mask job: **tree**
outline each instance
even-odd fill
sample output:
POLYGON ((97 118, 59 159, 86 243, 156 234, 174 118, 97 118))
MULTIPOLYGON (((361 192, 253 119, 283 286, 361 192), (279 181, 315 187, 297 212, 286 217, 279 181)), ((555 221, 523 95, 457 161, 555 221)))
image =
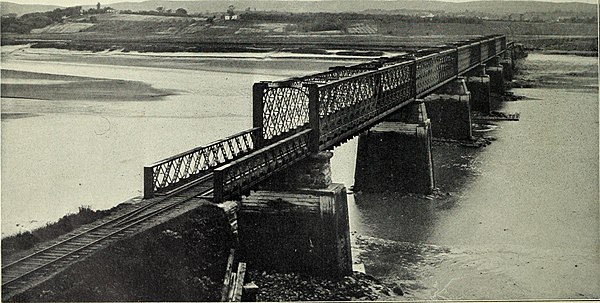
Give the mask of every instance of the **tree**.
POLYGON ((101 5, 99 1, 96 6, 98 11, 101 9, 101 5))
POLYGON ((183 8, 178 8, 177 10, 176 8, 175 14, 178 15, 185 15, 183 16, 187 15, 187 11, 183 8))
POLYGON ((160 6, 156 8, 156 11, 160 13, 162 13, 164 11, 164 7, 160 6))
POLYGON ((229 5, 228 10, 227 8, 227 13, 230 17, 231 16, 235 15, 234 11, 235 7, 233 5, 229 5))

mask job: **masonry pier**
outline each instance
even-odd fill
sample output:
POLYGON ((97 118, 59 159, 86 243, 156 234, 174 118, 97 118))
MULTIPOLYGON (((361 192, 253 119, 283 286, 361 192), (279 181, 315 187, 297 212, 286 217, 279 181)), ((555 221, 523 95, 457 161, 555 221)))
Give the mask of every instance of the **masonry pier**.
POLYGON ((514 73, 513 61, 511 51, 508 51, 502 55, 502 57, 499 62, 503 69, 503 74, 504 80, 509 82, 513 80, 513 71, 514 73))
POLYGON ((490 77, 485 72, 485 67, 483 64, 477 73, 466 78, 466 83, 468 90, 471 94, 470 105, 472 110, 480 112, 484 114, 489 114, 491 110, 490 91, 490 77))
POLYGON ((467 87, 464 77, 460 77, 442 87, 424 99, 429 119, 430 117, 433 137, 460 140, 468 140, 472 139, 471 110, 470 103, 471 95, 467 87))
POLYGON ((419 193, 428 194, 432 192, 434 187, 434 180, 431 150, 431 125, 424 102, 418 101, 398 111, 385 119, 385 120, 359 136, 355 175, 355 191, 375 192, 388 191, 419 193))
POLYGON ((247 263, 255 268, 274 269, 284 272, 296 272, 333 277, 341 277, 352 273, 352 264, 346 187, 342 184, 332 183, 330 165, 331 152, 321 152, 301 161, 290 168, 272 177, 263 183, 258 190, 252 191, 250 195, 242 199, 237 218, 240 248, 247 263))
POLYGON ((490 79, 491 92, 498 94, 503 94, 504 92, 504 85, 503 66, 494 65, 486 67, 486 73, 489 75, 490 79))

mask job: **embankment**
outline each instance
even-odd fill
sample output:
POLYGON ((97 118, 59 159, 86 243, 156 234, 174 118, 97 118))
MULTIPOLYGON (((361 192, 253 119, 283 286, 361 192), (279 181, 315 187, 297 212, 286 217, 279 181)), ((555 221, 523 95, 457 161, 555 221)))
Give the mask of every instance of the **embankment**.
POLYGON ((115 243, 84 260, 70 267, 49 280, 11 299, 11 301, 41 301, 45 302, 68 301, 72 302, 81 301, 218 301, 229 250, 233 243, 227 219, 219 208, 212 206, 201 206, 178 217, 125 240, 115 243))

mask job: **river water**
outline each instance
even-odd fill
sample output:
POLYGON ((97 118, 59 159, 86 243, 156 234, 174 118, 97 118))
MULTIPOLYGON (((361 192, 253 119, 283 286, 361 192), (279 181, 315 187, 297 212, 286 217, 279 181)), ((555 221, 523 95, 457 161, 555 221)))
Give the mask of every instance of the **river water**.
MULTIPOLYGON (((485 135, 497 138, 490 146, 477 150, 437 144, 433 150, 439 193, 430 197, 402 197, 387 193, 349 195, 351 232, 359 244, 353 249, 357 259, 365 264, 367 272, 391 284, 400 284, 405 291, 404 297, 391 297, 398 300, 461 299, 571 299, 600 297, 598 170, 598 98, 596 58, 533 54, 526 61, 529 77, 538 81, 542 88, 514 89, 515 94, 527 96, 524 100, 503 103, 501 111, 522 113, 519 122, 499 122, 485 135)), ((209 58, 193 58, 193 67, 177 66, 179 58, 160 58, 165 64, 122 66, 105 54, 71 53, 54 56, 32 52, 25 55, 2 55, 2 69, 139 81, 178 93, 159 100, 148 101, 36 100, 2 98, 2 113, 24 113, 29 115, 2 119, 2 236, 45 224, 85 204, 101 210, 142 193, 142 165, 245 129, 251 126, 251 85, 256 81, 277 79, 324 70, 329 66, 345 64, 349 61, 277 59, 272 64, 256 58, 241 59, 238 69, 231 69, 232 61, 209 58), (226 72, 213 71, 220 64, 229 68, 226 72)), ((333 151, 333 180, 350 186, 353 182, 356 139, 333 151)))
MULTIPOLYGON (((142 169, 144 165, 247 129, 251 127, 252 85, 256 81, 280 79, 324 70, 333 65, 348 64, 347 60, 298 59, 274 60, 252 56, 244 59, 222 59, 189 57, 175 58, 158 54, 154 57, 137 54, 76 52, 3 47, 2 69, 73 76, 136 81, 141 81, 176 94, 152 101, 44 100, 13 98, 2 98, 2 236, 41 226, 83 206, 90 206, 95 209, 109 208, 132 197, 142 195, 142 169), (213 71, 220 65, 228 72, 213 71)), ((3 79, 4 83, 25 83, 25 79, 3 79)))
MULTIPOLYGON (((513 89, 514 94, 528 97, 524 100, 503 103, 499 109, 505 112, 521 112, 521 119, 517 122, 508 121, 495 123, 486 135, 497 139, 481 151, 437 144, 433 149, 436 178, 440 193, 432 197, 398 197, 392 194, 356 194, 350 197, 351 228, 361 244, 355 252, 366 266, 366 271, 392 284, 399 284, 405 289, 405 295, 394 299, 438 300, 529 299, 565 299, 600 298, 600 237, 598 187, 598 96, 597 58, 531 54, 524 64, 528 75, 541 88, 513 89)), ((336 177, 348 184, 352 183, 353 169, 342 163, 354 163, 356 144, 355 140, 336 151, 335 168, 336 177)))

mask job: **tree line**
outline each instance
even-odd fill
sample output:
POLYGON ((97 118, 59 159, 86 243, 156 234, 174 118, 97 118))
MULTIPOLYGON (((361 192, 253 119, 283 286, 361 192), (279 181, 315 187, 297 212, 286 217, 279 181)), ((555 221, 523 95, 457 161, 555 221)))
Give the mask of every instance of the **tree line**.
POLYGON ((25 14, 19 17, 3 17, 0 24, 2 32, 22 33, 20 34, 28 33, 33 29, 38 28, 42 28, 54 23, 61 22, 65 18, 73 16, 79 16, 82 12, 82 6, 75 6, 62 9, 57 7, 54 11, 42 12, 38 12, 25 14))

